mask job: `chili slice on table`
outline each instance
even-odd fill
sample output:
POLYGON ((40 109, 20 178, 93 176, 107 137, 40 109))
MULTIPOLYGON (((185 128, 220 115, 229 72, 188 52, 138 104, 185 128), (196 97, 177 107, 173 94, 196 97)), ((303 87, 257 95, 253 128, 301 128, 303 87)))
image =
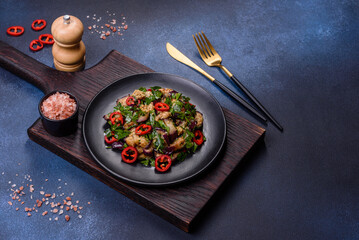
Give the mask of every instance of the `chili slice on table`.
POLYGON ((122 151, 121 156, 123 161, 127 163, 132 163, 136 161, 137 159, 138 153, 136 149, 137 148, 135 148, 131 146, 127 147, 122 151))
POLYGON ((204 140, 203 138, 203 134, 200 130, 196 130, 194 134, 195 135, 193 139, 193 143, 194 141, 197 145, 201 145, 202 144, 204 140))
POLYGON ((155 109, 158 111, 168 111, 170 107, 169 106, 168 104, 161 102, 159 102, 155 104, 155 109))
POLYGON ((7 34, 13 36, 19 36, 23 34, 24 32, 24 27, 20 26, 12 26, 7 29, 7 34))
POLYGON ((135 133, 138 135, 144 135, 148 133, 152 130, 152 126, 144 124, 139 125, 135 130, 135 133))
POLYGON ((120 123, 123 124, 123 117, 121 113, 119 112, 115 112, 111 113, 110 117, 109 117, 112 124, 113 125, 117 124, 117 126, 120 126, 120 123))
POLYGON ((31 40, 30 46, 29 46, 32 51, 38 51, 42 49, 43 48, 43 44, 39 41, 41 40, 36 39, 32 41, 31 40), (36 45, 36 49, 35 47, 36 45))
POLYGON ((172 163, 172 159, 167 155, 161 155, 155 159, 155 167, 157 171, 163 172, 167 171, 170 167, 172 163))
POLYGON ((104 138, 106 143, 110 145, 111 144, 117 141, 119 141, 113 136, 111 136, 110 139, 106 136, 104 138))
POLYGON ((39 41, 44 44, 50 45, 54 44, 54 40, 52 35, 50 34, 41 34, 39 37, 39 41))
POLYGON ((34 20, 31 26, 33 30, 38 31, 39 31, 45 28, 46 26, 46 21, 43 19, 36 19, 38 20, 34 20))

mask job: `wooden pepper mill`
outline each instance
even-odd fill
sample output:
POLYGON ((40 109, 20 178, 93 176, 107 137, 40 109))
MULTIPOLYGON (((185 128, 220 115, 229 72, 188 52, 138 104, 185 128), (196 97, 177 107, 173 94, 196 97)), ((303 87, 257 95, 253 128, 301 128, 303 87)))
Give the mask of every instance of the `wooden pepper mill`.
POLYGON ((54 58, 54 62, 55 68, 61 71, 72 72, 78 71, 83 69, 85 65, 85 53, 86 51, 85 46, 82 40, 83 29, 83 25, 81 21, 76 17, 69 15, 65 15, 57 18, 53 23, 51 27, 51 32, 53 36, 55 42, 52 48, 52 53, 54 58))

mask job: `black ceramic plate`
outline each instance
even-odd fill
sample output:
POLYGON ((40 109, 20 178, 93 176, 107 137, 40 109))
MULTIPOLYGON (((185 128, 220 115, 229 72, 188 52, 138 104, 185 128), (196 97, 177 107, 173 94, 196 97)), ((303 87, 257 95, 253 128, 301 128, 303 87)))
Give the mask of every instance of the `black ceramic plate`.
POLYGON ((197 175, 206 169, 216 158, 223 146, 226 135, 226 124, 224 114, 221 107, 214 97, 201 87, 191 81, 178 76, 160 73, 137 74, 117 81, 104 88, 92 99, 87 108, 83 120, 83 135, 87 147, 94 159, 108 171, 114 175, 122 179, 136 184, 154 186, 169 185, 178 183, 189 179, 197 175), (105 121, 102 116, 112 111, 118 98, 129 94, 140 87, 150 87, 152 86, 159 86, 176 90, 191 98, 191 103, 195 104, 198 111, 202 112, 204 117, 203 126, 203 131, 207 140, 197 152, 189 157, 184 161, 171 167, 170 171, 165 173, 158 173, 151 167, 146 167, 139 163, 133 164, 128 164, 121 161, 121 153, 105 147, 104 138, 105 121))

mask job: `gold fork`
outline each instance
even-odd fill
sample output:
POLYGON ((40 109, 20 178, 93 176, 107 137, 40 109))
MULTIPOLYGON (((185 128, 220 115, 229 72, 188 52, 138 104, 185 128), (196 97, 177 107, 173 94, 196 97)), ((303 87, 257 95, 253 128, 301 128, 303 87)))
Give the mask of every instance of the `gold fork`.
POLYGON ((249 98, 260 108, 273 123, 277 126, 279 130, 283 131, 283 127, 276 121, 264 107, 244 86, 230 71, 221 64, 222 60, 220 56, 209 41, 205 35, 202 30, 202 35, 200 32, 195 34, 196 35, 192 35, 195 42, 198 50, 202 59, 208 66, 221 68, 249 98))

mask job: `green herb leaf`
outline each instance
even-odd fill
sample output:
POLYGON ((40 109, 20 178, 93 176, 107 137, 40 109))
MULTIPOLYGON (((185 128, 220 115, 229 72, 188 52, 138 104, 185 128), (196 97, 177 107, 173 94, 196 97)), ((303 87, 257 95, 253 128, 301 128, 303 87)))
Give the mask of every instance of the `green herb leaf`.
POLYGON ((178 112, 176 113, 181 112, 182 108, 182 104, 183 105, 180 101, 175 101, 177 102, 174 102, 171 109, 174 111, 172 112, 178 112))
POLYGON ((155 167, 155 159, 152 159, 151 157, 150 161, 150 165, 153 167, 155 167))
POLYGON ((163 94, 161 93, 163 92, 157 91, 153 91, 153 95, 154 95, 156 100, 161 99, 163 94))
POLYGON ((168 97, 165 99, 165 103, 170 106, 171 106, 172 101, 170 100, 172 99, 168 97))
POLYGON ((150 125, 154 127, 155 123, 155 114, 154 110, 151 110, 150 112, 149 121, 150 125))
POLYGON ((180 162, 181 162, 185 160, 188 154, 185 152, 180 152, 177 157, 176 160, 180 162))
POLYGON ((190 98, 185 96, 182 96, 182 100, 185 102, 189 102, 190 100, 190 98))
POLYGON ((182 93, 176 93, 175 96, 176 100, 179 100, 180 96, 181 98, 182 93))
POLYGON ((159 86, 158 86, 154 86, 149 89, 156 90, 163 88, 159 86))
POLYGON ((192 149, 193 145, 194 144, 192 140, 194 137, 194 132, 193 134, 190 130, 186 129, 184 130, 186 130, 184 135, 185 141, 185 147, 188 149, 192 149))
POLYGON ((140 163, 146 166, 150 165, 149 164, 149 160, 147 159, 143 159, 145 160, 140 161, 140 163))
POLYGON ((112 136, 112 132, 110 128, 107 128, 104 132, 104 133, 107 137, 111 137, 112 136))
POLYGON ((169 132, 169 127, 165 124, 163 120, 159 120, 158 122, 161 128, 167 130, 165 131, 169 132))
POLYGON ((196 152, 196 151, 198 147, 199 146, 195 143, 193 143, 193 153, 196 152))
POLYGON ((131 132, 126 130, 118 129, 117 128, 114 132, 114 136, 116 139, 120 139, 119 140, 124 138, 130 135, 131 132))
POLYGON ((148 96, 150 97, 145 98, 145 100, 144 100, 146 105, 148 105, 156 99, 155 95, 151 94, 153 95, 148 96))
POLYGON ((148 90, 144 87, 140 87, 139 90, 145 92, 148 90))
POLYGON ((152 134, 154 146, 157 151, 162 150, 164 146, 164 140, 161 136, 157 131, 152 131, 152 134))

